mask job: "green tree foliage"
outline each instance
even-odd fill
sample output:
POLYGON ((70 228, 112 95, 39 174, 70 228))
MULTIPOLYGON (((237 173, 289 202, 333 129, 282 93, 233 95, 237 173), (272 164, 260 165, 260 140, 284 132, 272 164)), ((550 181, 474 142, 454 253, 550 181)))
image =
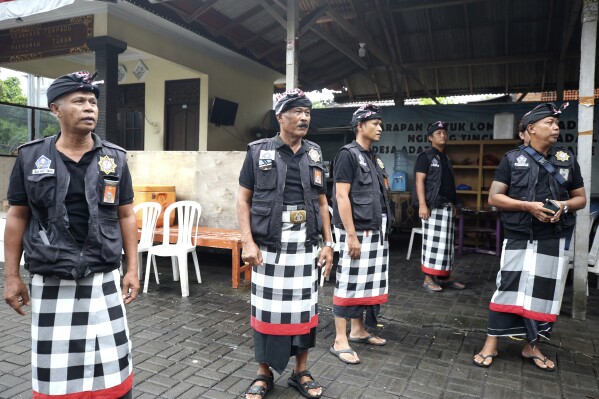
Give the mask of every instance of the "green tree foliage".
MULTIPOLYGON (((437 101, 441 104, 454 104, 455 102, 452 98, 446 97, 436 97, 437 101)), ((433 98, 420 98, 418 101, 418 105, 436 105, 436 103, 431 99, 433 98)))
POLYGON ((27 105, 27 99, 22 93, 18 77, 10 77, 4 80, 0 80, 0 101, 10 103, 23 105, 27 105))
POLYGON ((56 134, 60 128, 56 118, 52 114, 49 110, 44 110, 27 107, 13 105, 11 104, 26 105, 28 100, 23 95, 19 83, 18 78, 8 78, 3 81, 0 79, 0 101, 6 104, 0 104, 0 155, 8 155, 15 154, 16 150, 19 145, 27 142, 33 138, 31 132, 36 131, 35 138, 44 137, 56 134))

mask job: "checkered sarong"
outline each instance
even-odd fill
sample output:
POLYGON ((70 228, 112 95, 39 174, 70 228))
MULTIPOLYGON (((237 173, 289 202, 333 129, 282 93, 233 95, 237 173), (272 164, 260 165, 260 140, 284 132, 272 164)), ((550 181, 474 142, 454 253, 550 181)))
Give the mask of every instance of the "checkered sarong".
POLYGON ((530 241, 525 239, 504 239, 500 268, 496 280, 497 288, 491 300, 490 309, 497 312, 513 313, 531 319, 544 322, 554 322, 559 311, 563 269, 565 265, 564 249, 565 239, 551 239, 530 241))
POLYGON ((130 341, 118 270, 112 272, 92 274, 78 281, 33 275, 31 280, 32 342, 32 378, 33 398, 38 399, 91 397, 83 393, 93 391, 98 394, 102 391, 103 397, 119 398, 131 390, 133 382, 130 341))
POLYGON ((374 230, 356 231, 357 237, 361 244, 359 259, 352 259, 349 255, 347 244, 347 234, 345 230, 340 229, 340 250, 339 261, 336 274, 336 281, 333 300, 334 305, 342 306, 373 305, 386 303, 388 298, 388 268, 389 260, 388 241, 386 237, 386 215, 383 215, 382 230, 374 230))
POLYGON ((253 265, 251 279, 252 283, 251 304, 251 326, 260 333, 272 335, 300 335, 309 333, 311 328, 318 326, 318 272, 315 260, 315 247, 306 247, 306 223, 297 224, 283 223, 282 228, 281 248, 277 262, 277 252, 262 245, 263 265, 253 265))
POLYGON ((454 257, 454 221, 453 208, 450 206, 441 206, 443 207, 431 209, 430 217, 426 220, 422 220, 422 230, 423 234, 422 239, 421 270, 426 274, 438 276, 449 276, 452 270, 454 257))

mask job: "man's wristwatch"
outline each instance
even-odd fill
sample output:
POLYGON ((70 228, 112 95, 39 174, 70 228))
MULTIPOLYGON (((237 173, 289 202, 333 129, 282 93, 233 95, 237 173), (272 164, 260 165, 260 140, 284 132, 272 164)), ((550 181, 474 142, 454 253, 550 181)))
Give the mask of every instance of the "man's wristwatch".
POLYGON ((562 201, 561 203, 563 207, 562 213, 563 212, 564 214, 568 213, 569 209, 569 206, 566 204, 567 203, 562 201))
POLYGON ((324 242, 323 246, 326 247, 334 248, 335 244, 334 242, 324 242))

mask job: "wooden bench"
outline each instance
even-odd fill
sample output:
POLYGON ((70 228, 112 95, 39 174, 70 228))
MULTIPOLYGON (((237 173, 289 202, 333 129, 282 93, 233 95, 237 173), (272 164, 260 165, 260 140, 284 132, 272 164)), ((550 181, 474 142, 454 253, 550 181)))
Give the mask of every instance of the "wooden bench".
MULTIPOLYGON (((246 283, 250 282, 251 274, 251 266, 241 264, 241 252, 242 248, 241 239, 241 234, 239 230, 234 230, 206 227, 198 227, 191 240, 196 240, 196 246, 201 247, 228 249, 232 250, 232 288, 237 288, 240 286, 241 274, 244 273, 244 278, 246 283)), ((178 226, 174 225, 169 228, 169 243, 177 243, 178 226)), ((163 234, 164 232, 162 227, 157 227, 155 231, 154 242, 163 242, 163 234)))

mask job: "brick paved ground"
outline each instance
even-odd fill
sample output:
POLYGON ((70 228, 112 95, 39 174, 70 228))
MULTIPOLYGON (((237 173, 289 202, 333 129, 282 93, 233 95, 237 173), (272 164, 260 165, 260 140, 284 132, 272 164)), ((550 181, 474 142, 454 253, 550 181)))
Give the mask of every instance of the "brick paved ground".
MULTIPOLYGON (((326 284, 320 295, 320 322, 316 348, 310 351, 309 368, 325 389, 323 398, 418 398, 527 398, 599 398, 599 292, 596 288, 597 276, 590 275, 591 286, 586 321, 575 321, 571 317, 572 285, 567 286, 562 312, 551 341, 543 346, 545 353, 557 361, 558 373, 545 373, 520 359, 521 343, 505 339, 500 341, 499 355, 490 369, 476 368, 471 363, 472 356, 484 343, 488 303, 493 291, 499 257, 469 254, 456 258, 456 277, 467 283, 467 290, 432 294, 422 290, 419 269, 419 250, 414 251, 411 261, 406 261, 407 236, 402 235, 392 238, 390 303, 383 307, 382 321, 384 328, 380 334, 389 341, 384 348, 353 344, 362 361, 360 365, 345 365, 327 352, 334 338, 334 325, 331 311, 333 281, 326 284)), ((201 251, 199 255, 203 284, 191 282, 189 298, 181 298, 179 284, 172 282, 168 263, 161 263, 162 285, 151 283, 149 291, 127 308, 134 350, 135 382, 134 395, 135 399, 176 398, 186 399, 197 398, 225 399, 239 397, 254 376, 252 331, 249 327, 249 288, 230 289, 230 255, 225 253, 209 253, 201 251)), ((3 303, 0 310, 0 398, 31 398, 30 386, 29 317, 20 317, 3 303)), ((296 391, 287 386, 292 364, 284 374, 276 377, 274 390, 269 394, 270 398, 300 398, 296 391)))

